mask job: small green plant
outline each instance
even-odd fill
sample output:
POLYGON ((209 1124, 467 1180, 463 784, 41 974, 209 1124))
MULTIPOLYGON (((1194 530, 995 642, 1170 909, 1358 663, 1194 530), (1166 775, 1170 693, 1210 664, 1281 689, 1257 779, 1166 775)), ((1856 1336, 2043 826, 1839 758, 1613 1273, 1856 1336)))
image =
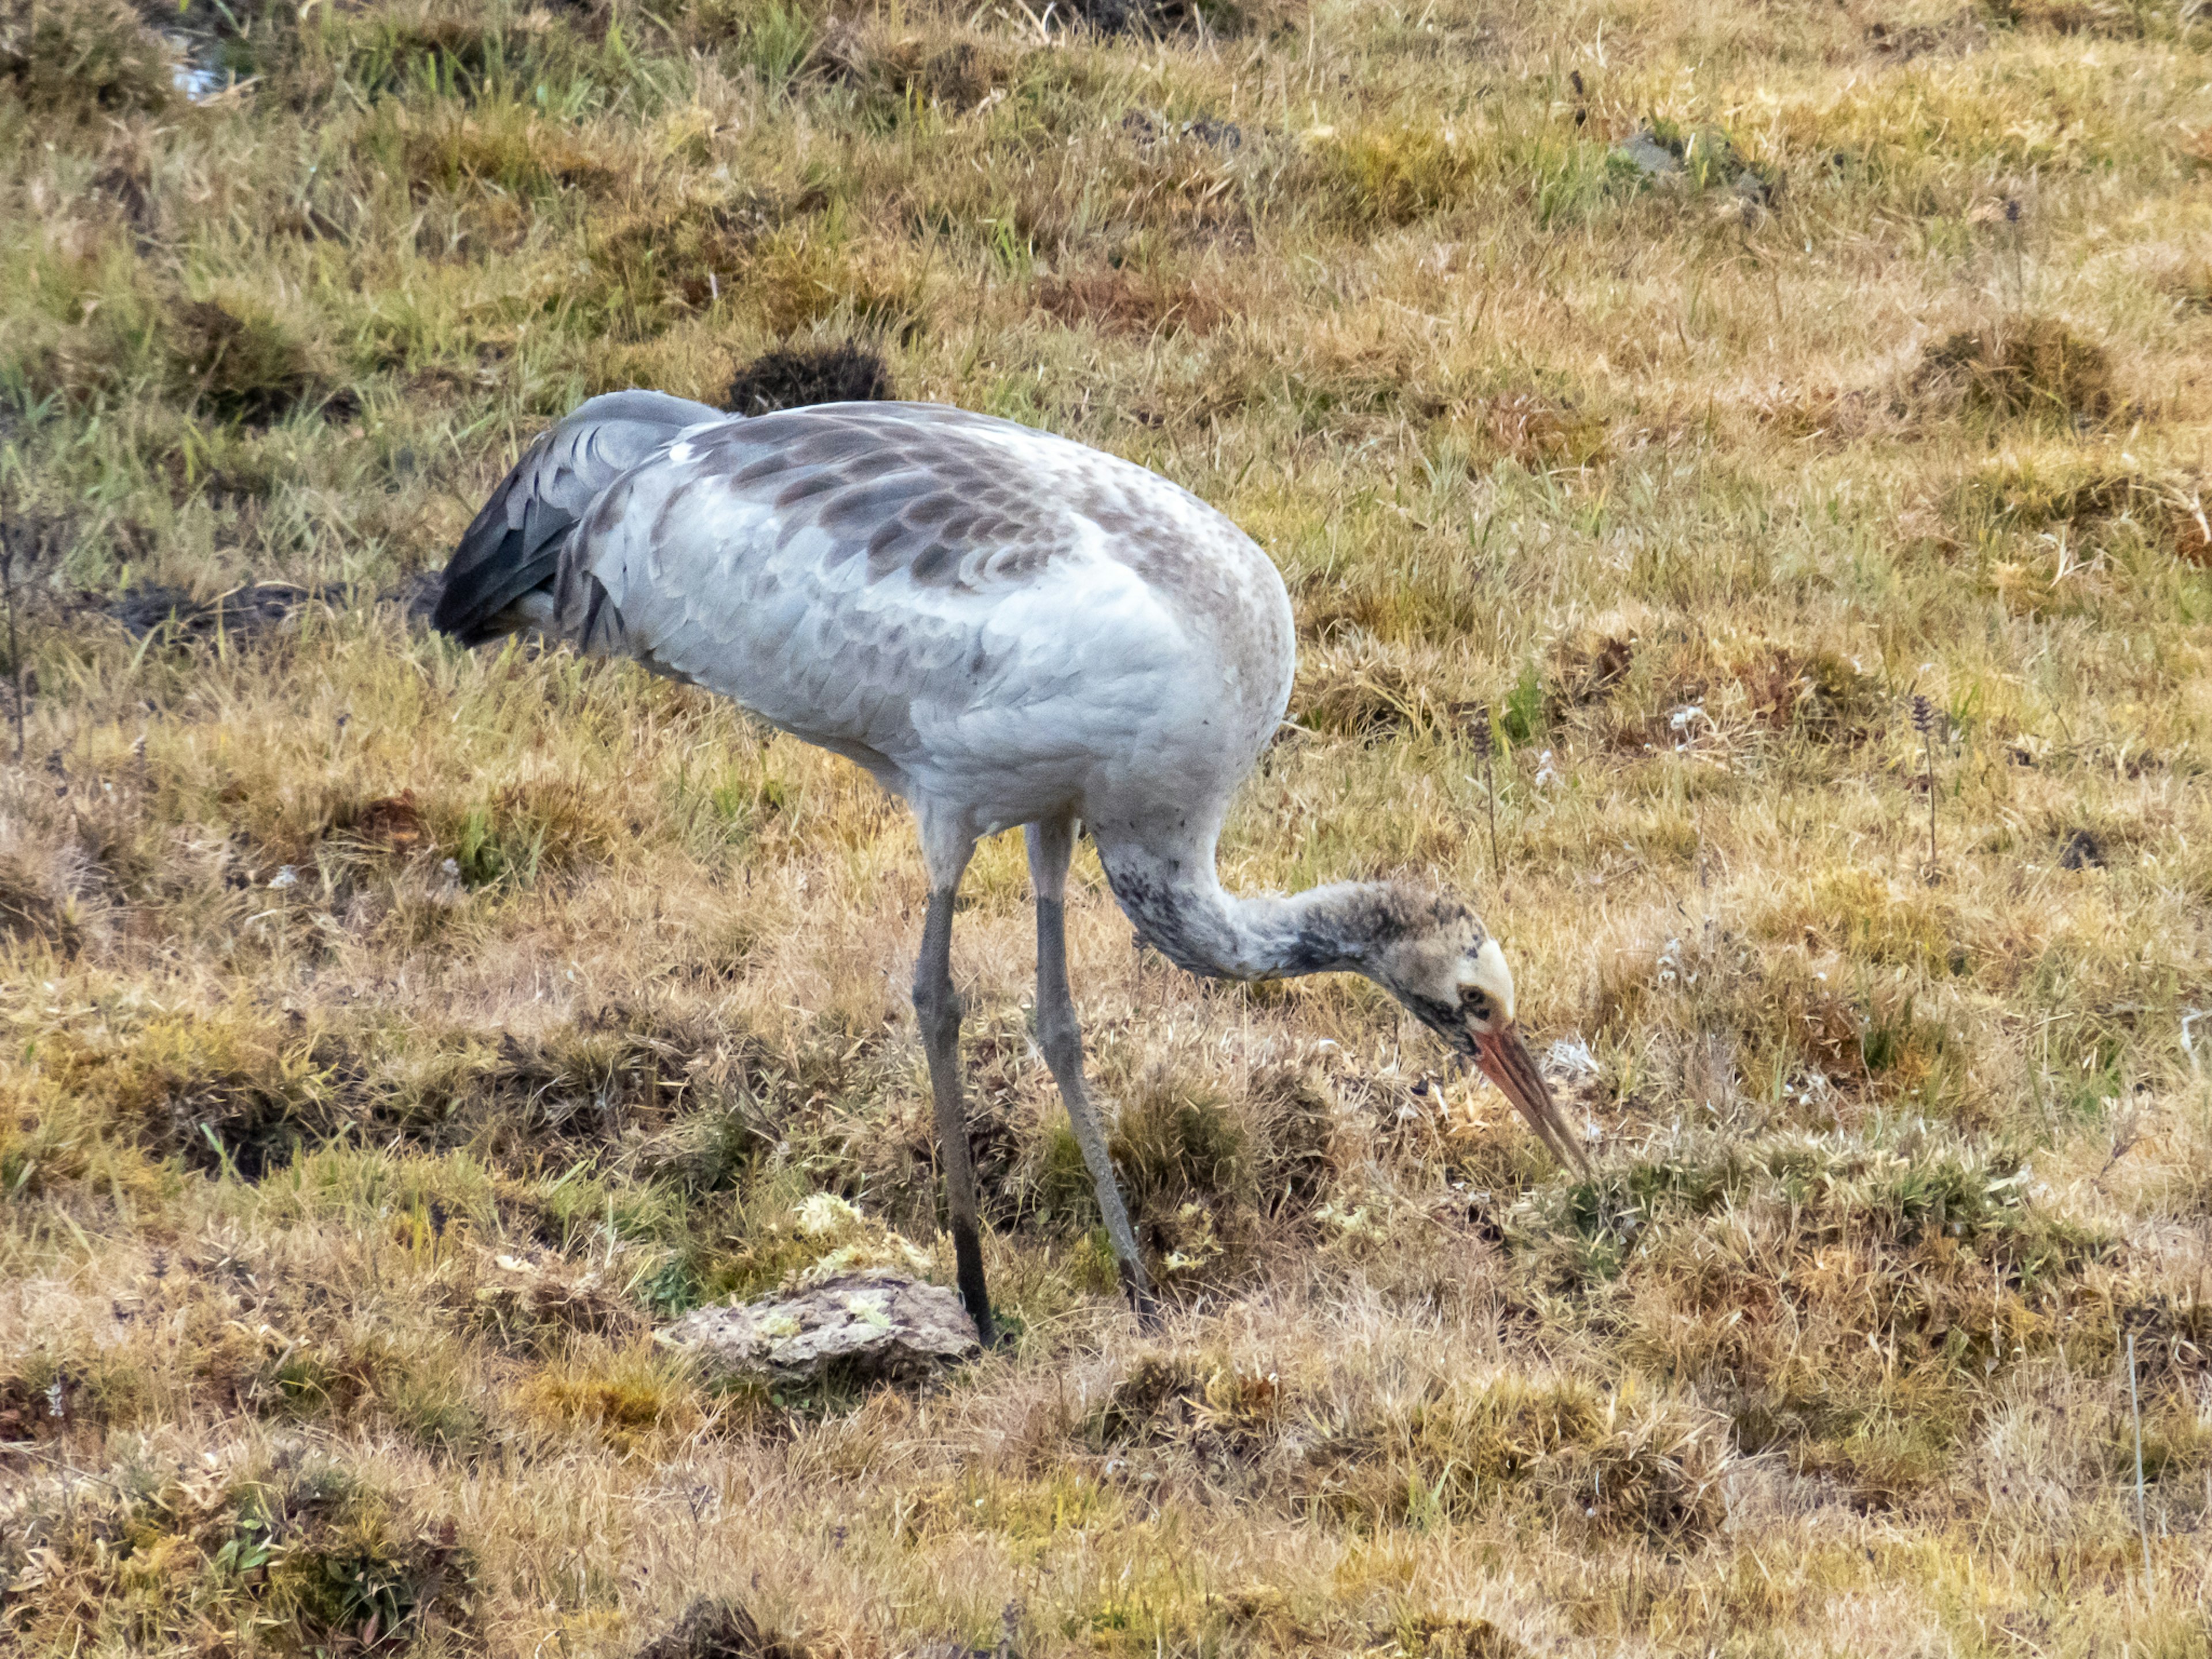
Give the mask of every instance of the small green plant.
POLYGON ((1530 744, 1540 732, 1544 709, 1544 690, 1538 665, 1532 660, 1525 665, 1520 677, 1506 696, 1503 730, 1509 741, 1516 745, 1530 744))
POLYGON ((770 91, 782 91, 799 76, 813 52, 820 35, 820 20, 803 4, 785 5, 781 0, 769 0, 744 31, 744 58, 770 91))
POLYGON ((472 889, 492 885, 507 874, 510 866, 507 854, 501 842, 490 806, 480 805, 470 808, 464 820, 454 856, 464 884, 472 889))

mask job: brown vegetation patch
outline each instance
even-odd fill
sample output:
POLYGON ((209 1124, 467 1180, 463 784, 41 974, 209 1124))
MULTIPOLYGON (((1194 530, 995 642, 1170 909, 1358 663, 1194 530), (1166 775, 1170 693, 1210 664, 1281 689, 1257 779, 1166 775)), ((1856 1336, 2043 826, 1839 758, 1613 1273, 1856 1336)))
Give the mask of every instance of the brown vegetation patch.
POLYGON ((896 106, 916 102, 961 112, 977 107, 1009 83, 1019 60, 1001 40, 978 36, 949 41, 909 34, 886 40, 876 26, 860 21, 836 20, 828 25, 805 64, 810 71, 854 87, 876 101, 896 106))
POLYGON ((2148 15, 2142 8, 2118 0, 1985 0, 1992 21, 2018 28, 2039 30, 2064 35, 2095 35, 2115 39, 2139 39, 2144 35, 2148 15))
POLYGON ((637 1649, 634 1659, 811 1659, 812 1649, 773 1631, 764 1631, 749 1610, 735 1601, 700 1599, 693 1601, 672 1628, 637 1649))
POLYGON ((1754 417, 1799 439, 1839 445, 1875 432, 1893 430, 1899 425, 1904 411, 1904 403, 1884 390, 1826 385, 1794 386, 1778 385, 1747 400, 1754 417))
POLYGON ((58 1353, 42 1346, 0 1371, 0 1441, 20 1445, 78 1437, 111 1428, 129 1426, 138 1419, 148 1391, 143 1377, 122 1357, 97 1352, 58 1353))
POLYGON ((1835 652, 1822 649, 1774 646, 1758 648, 1732 666, 1735 679, 1743 686, 1753 719, 1773 731, 1794 731, 1820 742, 1853 742, 1869 736, 1889 707, 1889 696, 1882 683, 1835 652))
MULTIPOLYGON (((615 10, 603 0, 554 0, 551 4, 489 8, 463 0, 373 0, 337 12, 325 25, 323 43, 330 54, 292 52, 284 79, 295 94, 326 86, 320 76, 335 71, 356 86, 376 91, 398 91, 431 79, 471 101, 495 83, 500 70, 562 74, 588 68, 594 46, 605 40, 615 10)), ((271 8, 281 26, 292 21, 280 8, 271 8)))
POLYGON ((1372 744, 1416 732, 1456 734, 1468 731, 1480 705, 1474 701, 1446 699, 1427 684, 1408 666, 1384 651, 1353 647, 1337 651, 1312 647, 1301 653, 1287 718, 1308 730, 1372 744))
POLYGON ((704 196, 605 215, 603 224, 596 217, 587 236, 594 283, 599 305, 615 313, 608 319, 634 335, 649 334, 685 314, 702 312, 723 297, 737 298, 760 239, 771 223, 771 209, 758 198, 738 195, 727 198, 704 196))
POLYGON ((100 873, 76 838, 56 842, 39 835, 17 818, 0 819, 0 939, 44 941, 65 957, 74 954, 84 940, 88 919, 87 900, 98 887, 100 873))
POLYGON ((1285 1394, 1277 1376, 1243 1370, 1225 1358, 1154 1352, 1142 1354, 1115 1386, 1086 1426, 1089 1438, 1102 1448, 1192 1444, 1208 1461, 1250 1461, 1275 1443, 1285 1417, 1285 1394))
POLYGON ((1036 290, 1036 303, 1048 315, 1069 326, 1093 325, 1104 333, 1121 335, 1205 334, 1224 321, 1228 312, 1209 288, 1153 272, 1122 268, 1049 276, 1040 281, 1036 290))
POLYGON ((719 1054, 701 1031, 663 1026, 629 1011, 608 1008, 527 1040, 506 1033, 491 1042, 446 1041, 429 1062, 416 1063, 398 1036, 359 1027, 301 1028, 283 1019, 165 1014, 122 1029, 57 1036, 42 1054, 45 1074, 68 1101, 108 1113, 118 1132, 155 1158, 176 1158, 188 1169, 258 1182, 313 1148, 362 1135, 425 1151, 466 1145, 495 1164, 528 1173, 551 1161, 623 1148, 656 1161, 666 1173, 713 1187, 719 1164, 744 1152, 740 1136, 718 1133, 699 1147, 656 1147, 644 1135, 672 1127, 708 1068, 726 1085, 757 1094, 775 1090, 781 1072, 767 1055, 719 1054))
POLYGON ((1603 459, 1610 434, 1603 420, 1570 404, 1522 391, 1491 398, 1479 404, 1469 416, 1454 422, 1454 427, 1471 439, 1471 460, 1510 460, 1532 471, 1591 466, 1603 459))
POLYGON ((359 410, 357 398, 337 389, 319 347, 288 319, 246 296, 224 296, 182 303, 174 309, 166 342, 180 396, 222 418, 264 426, 307 404, 321 404, 325 413, 342 419, 359 410))
MULTIPOLYGON (((1251 1077, 1242 1093, 1216 1092, 1162 1065, 1130 1076, 1106 1079, 1103 1086, 1120 1105, 1109 1144, 1140 1241, 1166 1282, 1206 1283, 1242 1276, 1256 1265, 1261 1244, 1311 1212, 1332 1176, 1333 1102, 1316 1078, 1294 1067, 1269 1067, 1251 1077)), ((1035 1217, 1096 1220, 1093 1183, 1073 1134, 1056 1115, 1042 1145, 1026 1150, 1016 1189, 1035 1217)))
POLYGON ((1582 708, 1604 701, 1625 685, 1635 659, 1637 638, 1585 632, 1561 641, 1553 649, 1547 696, 1554 717, 1565 708, 1582 708))
POLYGON ((361 843, 376 850, 404 855, 420 851, 428 844, 428 828, 411 788, 406 788, 394 795, 379 798, 364 804, 349 828, 361 843))
POLYGON ((1478 1384, 1453 1384, 1408 1407, 1369 1408, 1321 1438, 1309 1452, 1304 1481, 1310 1503, 1345 1520, 1374 1525, 1395 1520, 1418 1524, 1471 1522, 1488 1510, 1531 1501, 1545 1514, 1593 1532, 1693 1540, 1711 1534, 1724 1517, 1720 1485, 1733 1455, 1722 1421, 1686 1402, 1621 1389, 1607 1395, 1582 1380, 1537 1381, 1508 1372, 1478 1384))
POLYGON ((636 1334, 642 1323, 637 1310, 596 1271, 581 1270, 550 1252, 528 1257, 503 1252, 485 1254, 479 1261, 471 1310, 477 1322, 509 1346, 526 1351, 548 1352, 565 1337, 576 1334, 622 1337, 636 1334))
POLYGON ((161 111, 174 100, 172 71, 174 54, 126 0, 6 0, 0 3, 0 82, 28 109, 46 115, 94 116, 161 111))
POLYGON ((1745 1076, 1790 1078, 1791 1097, 1811 1126, 1828 1125, 1886 1101, 1918 1097, 1924 1108, 1963 1114, 1961 1036, 1916 991, 1912 974, 1964 975, 1974 965, 1953 917, 1933 902, 1917 904, 1863 872, 1838 871, 1816 877, 1803 887, 1784 887, 1756 919, 1756 933, 1775 948, 1762 949, 1729 929, 1708 927, 1607 956, 1600 963, 1592 1019, 1601 1031, 1641 1030, 1655 1039, 1649 1067, 1688 1097, 1719 1111, 1740 1103, 1745 1076), (1863 968, 1850 983, 1814 953, 1831 951, 1863 968))
POLYGON ((2118 1309, 2119 1341, 2133 1335, 2139 1382, 2145 1393, 2171 1395, 2194 1401, 2212 1374, 2212 1275, 2200 1274, 2197 1284, 2152 1293, 2118 1309))
POLYGON ((2178 311, 2191 314, 2212 313, 2212 263, 2200 258, 2173 260, 2157 271, 2153 279, 2154 288, 2172 301, 2178 311))
POLYGON ((1727 739, 1750 734, 1793 735, 1822 745, 1860 743, 1879 728, 1891 702, 1882 683, 1833 651, 1761 640, 1717 641, 1705 635, 1676 635, 1670 639, 1621 638, 1585 632, 1554 646, 1541 691, 1547 717, 1579 724, 1610 748, 1628 751, 1692 746, 1711 736, 1727 739))
POLYGON ((2212 520, 2208 520, 2200 479, 2183 474, 2156 475, 2130 465, 2116 468, 2063 457, 2054 461, 2008 459, 1984 469, 1967 481, 1956 495, 1953 513, 1965 532, 2042 532, 2062 528, 2085 550, 2107 543, 2127 532, 2197 566, 2212 563, 2212 520))
POLYGON ((1530 1650, 1485 1619, 1427 1612, 1408 1614, 1389 1632, 1401 1659, 1530 1659, 1530 1650))
POLYGON ((616 180, 617 160, 588 146, 571 125, 546 119, 518 105, 502 105, 483 112, 466 111, 452 105, 434 106, 429 114, 416 113, 395 103, 384 118, 396 139, 403 175, 416 193, 479 190, 535 199, 564 189, 605 190, 616 180))
POLYGON ((1844 1151, 1811 1139, 1723 1148, 1605 1171, 1593 1185, 1540 1204, 1549 1232, 1524 1231, 1534 1214, 1512 1222, 1521 1267, 1556 1288, 1574 1284, 1607 1306, 1626 1358, 1729 1401, 1741 1450, 1785 1449, 1802 1472, 1836 1474, 1885 1504, 1936 1479, 1992 1398, 1991 1375, 2087 1334, 2083 1321, 2102 1306, 2095 1279, 2112 1242, 2042 1213, 2024 1200, 2022 1173, 1961 1154, 1908 1158, 1875 1150, 1844 1151))
POLYGON ((1878 20, 1867 27, 1863 36, 1869 48, 1877 55, 1903 63, 1940 49, 1947 40, 1943 31, 1924 25, 1894 26, 1878 20))
POLYGON ((1181 34, 1238 35, 1265 26, 1276 20, 1268 0, 1068 0, 1055 9, 1055 15, 1067 26, 1081 26, 1106 37, 1129 35, 1158 37, 1181 34))
POLYGON ((249 584, 205 600, 193 599, 187 590, 166 586, 134 587, 105 606, 106 612, 137 637, 158 633, 166 643, 206 645, 222 640, 236 646, 294 622, 309 605, 337 605, 350 597, 344 589, 268 582, 249 584))
POLYGON ((1986 327, 1956 331, 1925 350, 1908 384, 1912 395, 2003 417, 2056 419, 2071 422, 2100 422, 2114 415, 2119 401, 2107 354, 2100 345, 2083 338, 2056 319, 2019 313, 1986 327))

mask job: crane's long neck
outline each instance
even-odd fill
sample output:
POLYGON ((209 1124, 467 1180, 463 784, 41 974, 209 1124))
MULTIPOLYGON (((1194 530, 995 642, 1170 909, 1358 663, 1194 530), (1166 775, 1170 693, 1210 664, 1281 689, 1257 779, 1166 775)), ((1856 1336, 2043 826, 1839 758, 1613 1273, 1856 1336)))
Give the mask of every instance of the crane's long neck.
POLYGON ((1290 895, 1235 895, 1221 886, 1211 839, 1172 850, 1101 844, 1101 854, 1112 890, 1144 941, 1189 972, 1206 976, 1249 981, 1347 970, 1376 976, 1389 945, 1441 921, 1438 900, 1384 883, 1340 882, 1290 895))

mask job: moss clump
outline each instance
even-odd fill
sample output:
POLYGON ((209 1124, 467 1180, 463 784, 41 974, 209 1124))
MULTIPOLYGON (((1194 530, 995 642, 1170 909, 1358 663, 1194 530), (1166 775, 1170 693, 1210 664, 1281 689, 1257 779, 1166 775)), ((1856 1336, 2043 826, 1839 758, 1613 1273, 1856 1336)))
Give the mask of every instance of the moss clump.
POLYGON ((2199 478, 2183 471, 2156 472, 2136 466, 2113 466, 2061 457, 2012 459, 1984 467, 1957 488, 1951 504, 1952 514, 1966 537, 1990 538, 2063 532, 2082 550, 2147 543, 2198 565, 2212 561, 2212 525, 2208 525, 2199 478))
POLYGON ((524 1388, 520 1403, 526 1413, 548 1426, 592 1435, 621 1451, 664 1451, 670 1443, 699 1430, 702 1419, 699 1394, 678 1360, 648 1346, 623 1349, 589 1348, 562 1364, 538 1371, 524 1388))
POLYGON ((1109 1144, 1128 1196, 1142 1212, 1155 1213, 1189 1200, 1225 1198, 1239 1194, 1249 1172, 1248 1131, 1228 1103, 1165 1072, 1148 1073, 1126 1096, 1109 1144))
POLYGON ((1084 1440, 1096 1448, 1112 1449, 1189 1444, 1217 1462, 1224 1457, 1249 1464, 1273 1444, 1288 1416, 1285 1389, 1276 1374, 1242 1368, 1226 1357, 1152 1352, 1141 1354, 1085 1425, 1084 1440))
POLYGON ((896 395, 889 369, 878 354, 848 340, 820 348, 782 348, 763 354, 738 370, 726 389, 726 405, 736 413, 751 416, 821 404, 890 399, 896 395))
POLYGON ((1370 1407, 1313 1445, 1303 1475, 1311 1502, 1347 1521, 1366 1525, 1469 1521, 1495 1508, 1525 1505, 1598 1531, 1679 1538, 1707 1535, 1724 1518, 1718 1484, 1732 1456, 1721 1419, 1680 1401, 1646 1394, 1629 1384, 1606 1394, 1583 1379, 1539 1380, 1509 1372, 1476 1385, 1449 1385, 1407 1407, 1370 1407))
POLYGON ((811 1650, 771 1630, 765 1630, 746 1607, 732 1599, 692 1601, 673 1627, 638 1648, 635 1659, 809 1659, 811 1650))
MULTIPOLYGON (((338 401, 319 348, 293 321, 251 297, 228 295, 185 302, 175 308, 168 346, 178 396, 222 418, 255 425, 268 425, 306 404, 338 401)), ((348 398, 340 406, 349 413, 356 405, 348 398)))
POLYGON ((173 53, 125 0, 0 0, 0 84, 36 113, 80 117, 161 111, 173 100, 173 53))
POLYGON ((1741 1449, 1783 1451, 1802 1473, 1830 1474, 1886 1503, 1939 1479, 2017 1364, 2081 1342, 2104 1323, 2097 1265, 2112 1255, 2112 1241, 2047 1214, 2029 1203, 2022 1170, 1958 1151, 1923 1146, 1909 1155, 1805 1136, 1739 1145, 1686 1146, 1672 1156, 1613 1167, 1595 1180, 1534 1200, 1507 1218, 1510 1247, 1528 1284, 1571 1298, 1638 1371, 1695 1387, 1729 1411, 1741 1449))
POLYGON ((0 1574, 10 1584, 9 1632, 28 1651, 68 1651, 92 1633, 107 1632, 125 1646, 184 1650, 219 1626, 256 1630, 275 1651, 306 1653, 428 1648, 480 1650, 475 1559, 453 1520, 427 1515, 341 1466, 291 1450, 225 1469, 211 1454, 201 1466, 151 1458, 124 1461, 100 1482, 21 1480, 11 1486, 10 1526, 0 1534, 0 1574), (127 1605, 127 1615, 103 1618, 107 1604, 127 1605))
POLYGON ((1955 398, 1966 409, 2003 418, 2056 420, 2071 422, 2100 422, 2112 416, 2119 403, 2108 356, 2100 345, 2080 337, 2057 319, 2015 314, 1986 328, 1956 331, 1925 352, 1912 383, 1917 392, 1955 398))
POLYGON ((1470 186, 1476 171, 1474 148, 1450 129, 1405 126, 1364 131, 1331 141, 1327 160, 1342 199, 1354 219, 1389 225, 1406 225, 1460 201, 1470 186))

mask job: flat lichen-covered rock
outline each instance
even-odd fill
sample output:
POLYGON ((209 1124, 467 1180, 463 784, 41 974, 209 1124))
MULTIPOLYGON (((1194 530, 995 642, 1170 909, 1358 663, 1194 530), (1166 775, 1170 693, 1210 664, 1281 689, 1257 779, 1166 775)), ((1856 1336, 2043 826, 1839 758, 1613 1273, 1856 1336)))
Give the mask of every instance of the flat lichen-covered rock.
POLYGON ((746 1304, 699 1309, 659 1334, 660 1341, 699 1352, 718 1367, 777 1382, 815 1382, 834 1370, 854 1376, 909 1381, 979 1352, 976 1328, 953 1291, 882 1268, 848 1273, 803 1290, 767 1297, 746 1304))

